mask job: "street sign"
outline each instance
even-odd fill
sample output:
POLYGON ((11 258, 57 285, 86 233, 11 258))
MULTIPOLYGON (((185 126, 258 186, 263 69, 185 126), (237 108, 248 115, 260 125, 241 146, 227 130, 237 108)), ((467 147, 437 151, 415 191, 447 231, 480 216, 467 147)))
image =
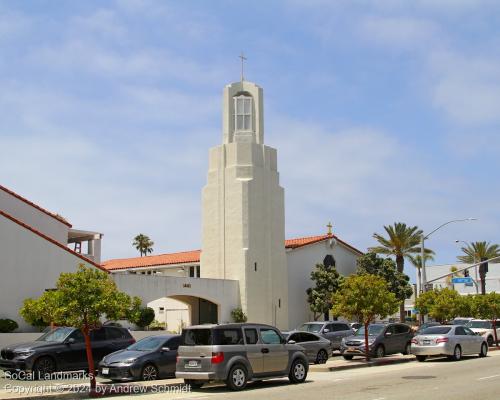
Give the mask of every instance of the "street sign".
POLYGON ((459 277, 457 278, 452 278, 452 283, 454 284, 461 283, 468 284, 472 284, 473 282, 471 277, 459 277))

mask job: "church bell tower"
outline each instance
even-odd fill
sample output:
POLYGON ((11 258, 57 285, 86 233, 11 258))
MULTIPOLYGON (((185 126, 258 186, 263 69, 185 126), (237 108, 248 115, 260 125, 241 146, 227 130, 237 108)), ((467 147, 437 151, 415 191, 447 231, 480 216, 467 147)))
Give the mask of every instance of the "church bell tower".
POLYGON ((263 90, 255 84, 247 81, 241 81, 225 86, 223 94, 223 133, 222 144, 210 149, 208 179, 202 193, 202 248, 200 273, 202 278, 212 278, 238 280, 240 285, 241 307, 248 317, 249 322, 273 324, 281 328, 288 328, 288 279, 285 250, 284 225, 284 190, 279 184, 276 149, 264 145, 263 90))

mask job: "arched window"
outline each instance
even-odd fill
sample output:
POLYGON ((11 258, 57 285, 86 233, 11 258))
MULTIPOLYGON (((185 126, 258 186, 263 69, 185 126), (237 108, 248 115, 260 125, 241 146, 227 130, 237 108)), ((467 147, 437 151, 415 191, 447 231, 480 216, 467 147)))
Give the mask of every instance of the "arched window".
POLYGON ((235 121, 235 131, 252 131, 252 97, 243 94, 238 96, 234 97, 235 121))

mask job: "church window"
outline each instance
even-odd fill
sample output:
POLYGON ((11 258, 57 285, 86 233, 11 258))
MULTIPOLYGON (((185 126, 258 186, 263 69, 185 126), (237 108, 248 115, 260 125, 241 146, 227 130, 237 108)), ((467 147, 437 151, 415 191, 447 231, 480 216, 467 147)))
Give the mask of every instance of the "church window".
POLYGON ((235 127, 237 131, 248 131, 252 130, 252 98, 249 96, 241 95, 234 98, 235 116, 235 127))

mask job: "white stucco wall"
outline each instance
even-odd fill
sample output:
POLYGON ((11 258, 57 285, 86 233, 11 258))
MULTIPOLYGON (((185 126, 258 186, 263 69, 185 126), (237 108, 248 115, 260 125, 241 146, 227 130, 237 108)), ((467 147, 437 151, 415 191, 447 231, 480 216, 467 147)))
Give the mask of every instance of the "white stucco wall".
POLYGON ((80 263, 85 263, 82 259, 39 236, 0 214, 0 266, 1 270, 0 289, 0 318, 9 318, 18 322, 21 330, 32 331, 32 327, 26 324, 18 312, 26 298, 38 297, 47 289, 53 288, 61 272, 74 272, 80 263))
POLYGON ((68 237, 69 226, 21 200, 12 195, 4 190, 0 189, 0 209, 6 213, 46 235, 59 242, 66 245, 68 237))
POLYGON ((132 296, 138 296, 144 304, 166 297, 173 297, 179 299, 186 297, 200 298, 208 300, 218 306, 218 323, 231 322, 231 311, 235 308, 240 307, 239 285, 237 281, 232 280, 210 279, 193 278, 150 275, 136 275, 124 273, 115 273, 112 277, 120 290, 125 292, 132 296))
POLYGON ((155 320, 163 324, 168 331, 180 332, 183 325, 187 326, 191 325, 189 308, 187 304, 178 300, 170 298, 161 298, 148 303, 146 305, 155 311, 155 320), (159 309, 163 307, 163 311, 159 309))
POLYGON ((295 328, 305 322, 313 320, 313 314, 310 310, 307 301, 307 297, 306 290, 314 285, 309 277, 316 264, 322 263, 326 255, 330 254, 335 258, 337 271, 343 276, 347 276, 356 272, 356 260, 358 255, 339 244, 330 245, 330 241, 327 240, 287 251, 288 271, 289 303, 289 329, 295 328))
MULTIPOLYGON (((489 263, 488 272, 486 276, 486 292, 500 292, 500 263, 489 263)), ((452 267, 459 269, 465 268, 468 264, 455 263, 457 264, 450 264, 427 266, 426 267, 427 280, 432 280, 446 274, 451 272, 452 267)), ((452 286, 448 284, 445 278, 432 282, 435 288, 452 287, 460 293, 463 294, 476 294, 476 286, 465 286, 465 284, 455 284, 452 286)), ((475 268, 470 268, 470 276, 477 281, 479 289, 479 294, 481 291, 481 284, 478 271, 476 276, 475 268)))

